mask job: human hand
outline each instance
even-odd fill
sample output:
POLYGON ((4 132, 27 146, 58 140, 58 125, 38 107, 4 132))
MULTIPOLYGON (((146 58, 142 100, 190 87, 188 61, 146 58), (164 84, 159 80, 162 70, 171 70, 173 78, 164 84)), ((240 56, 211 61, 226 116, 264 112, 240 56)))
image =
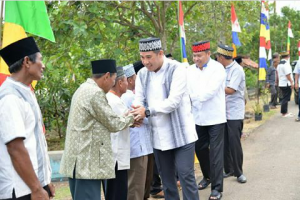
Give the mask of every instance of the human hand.
POLYGON ((52 200, 52 197, 55 197, 55 187, 53 183, 49 183, 51 184, 48 184, 49 190, 50 188, 50 194, 51 192, 50 197, 52 200))
POLYGON ((291 87, 292 91, 294 88, 293 82, 290 87, 291 87))
POLYGON ((299 88, 299 87, 298 83, 295 83, 295 89, 299 88))
POLYGON ((145 111, 146 109, 142 106, 132 106, 133 109, 130 113, 134 115, 134 120, 137 121, 138 121, 145 118, 146 117, 145 115, 145 111))
POLYGON ((270 84, 268 82, 266 85, 266 88, 270 88, 270 84))
POLYGON ((31 200, 49 200, 49 197, 47 192, 41 187, 37 190, 36 191, 32 191, 31 196, 31 200))

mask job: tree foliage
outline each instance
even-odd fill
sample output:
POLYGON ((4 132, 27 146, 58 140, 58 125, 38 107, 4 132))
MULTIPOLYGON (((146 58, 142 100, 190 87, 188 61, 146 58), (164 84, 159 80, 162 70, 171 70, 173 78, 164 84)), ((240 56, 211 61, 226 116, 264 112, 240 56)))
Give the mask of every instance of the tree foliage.
MULTIPOLYGON (((54 130, 59 133, 59 137, 64 137, 72 95, 75 91, 91 74, 90 60, 106 58, 116 59, 118 65, 125 65, 139 60, 138 42, 140 38, 151 37, 158 37, 162 39, 163 47, 166 53, 172 53, 175 60, 180 60, 180 50, 178 20, 178 5, 176 1, 107 1, 99 2, 77 1, 48 1, 47 5, 48 13, 56 40, 56 44, 37 37, 46 67, 44 78, 37 84, 36 93, 42 109, 45 123, 47 130, 54 130)), ((225 1, 183 1, 184 18, 187 43, 186 47, 189 61, 192 65, 192 54, 191 49, 192 43, 203 40, 211 40, 211 51, 215 51, 218 43, 231 44, 231 2, 225 1)), ((258 61, 260 14, 260 1, 234 1, 234 5, 242 31, 239 35, 242 46, 238 47, 238 53, 250 55, 253 60, 258 61)), ((284 8, 283 16, 271 15, 271 38, 274 51, 280 51, 286 47, 287 21, 291 20, 295 37, 291 41, 292 55, 296 55, 296 38, 299 38, 299 12, 284 8)), ((255 76, 255 72, 247 72, 251 78, 255 76)), ((249 78, 248 83, 256 82, 249 78)))

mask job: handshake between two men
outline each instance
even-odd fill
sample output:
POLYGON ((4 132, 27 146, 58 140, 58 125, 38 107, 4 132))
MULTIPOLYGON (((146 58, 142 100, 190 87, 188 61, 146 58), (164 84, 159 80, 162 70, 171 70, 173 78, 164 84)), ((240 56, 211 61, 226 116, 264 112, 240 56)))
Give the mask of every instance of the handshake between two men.
POLYGON ((143 120, 146 116, 146 110, 143 106, 137 105, 139 106, 133 106, 132 104, 132 110, 127 113, 130 114, 134 116, 134 125, 133 123, 132 127, 139 127, 143 124, 143 120))

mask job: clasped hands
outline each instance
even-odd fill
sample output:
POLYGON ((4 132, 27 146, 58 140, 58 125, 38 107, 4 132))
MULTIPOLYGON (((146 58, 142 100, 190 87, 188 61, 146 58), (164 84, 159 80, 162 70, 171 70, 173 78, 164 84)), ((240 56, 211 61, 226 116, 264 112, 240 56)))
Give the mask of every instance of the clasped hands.
POLYGON ((140 127, 142 125, 143 121, 144 118, 146 117, 145 112, 146 109, 142 106, 133 106, 132 104, 132 108, 133 108, 129 113, 133 115, 134 117, 134 122, 133 127, 140 127))

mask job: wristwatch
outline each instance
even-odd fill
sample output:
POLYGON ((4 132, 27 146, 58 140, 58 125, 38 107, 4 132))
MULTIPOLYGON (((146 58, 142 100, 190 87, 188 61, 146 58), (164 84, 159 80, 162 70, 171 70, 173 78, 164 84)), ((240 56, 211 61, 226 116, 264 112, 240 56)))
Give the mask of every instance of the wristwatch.
POLYGON ((146 117, 148 118, 150 115, 150 110, 148 109, 146 109, 145 112, 146 117))

